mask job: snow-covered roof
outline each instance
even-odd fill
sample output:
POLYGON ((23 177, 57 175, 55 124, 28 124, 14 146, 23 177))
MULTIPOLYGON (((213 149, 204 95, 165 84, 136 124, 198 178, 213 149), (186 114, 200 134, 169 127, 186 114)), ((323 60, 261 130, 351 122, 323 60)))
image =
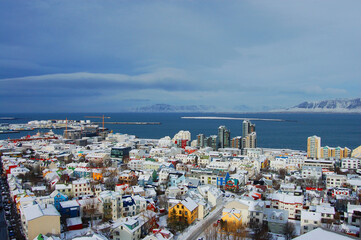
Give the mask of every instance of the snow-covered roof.
POLYGON ((59 212, 58 212, 54 206, 55 205, 49 204, 44 205, 34 204, 36 205, 31 205, 26 207, 23 209, 23 213, 24 215, 26 220, 28 221, 44 216, 60 216, 59 212))
POLYGON ((68 227, 70 226, 74 226, 77 225, 82 224, 82 222, 81 217, 75 217, 71 218, 67 218, 66 221, 68 227))
POLYGON ((337 240, 349 240, 354 239, 354 238, 335 232, 326 230, 322 228, 318 228, 316 229, 311 231, 293 239, 294 240, 303 240, 318 239, 337 240))
POLYGON ((333 206, 332 208, 330 205, 322 204, 324 205, 317 205, 316 208, 316 212, 328 214, 335 214, 335 210, 333 206))
POLYGON ((75 200, 69 200, 71 201, 66 201, 60 202, 61 207, 64 208, 78 207, 80 206, 78 202, 75 200))
POLYGON ((301 220, 308 220, 317 221, 321 221, 321 213, 317 212, 310 212, 302 210, 301 213, 301 220))
POLYGON ((188 197, 184 200, 180 202, 190 211, 192 211, 198 207, 197 203, 193 200, 190 198, 188 197))
POLYGON ((285 194, 277 193, 273 193, 275 194, 271 194, 270 197, 273 200, 280 201, 284 203, 294 203, 303 204, 303 196, 297 196, 285 194))

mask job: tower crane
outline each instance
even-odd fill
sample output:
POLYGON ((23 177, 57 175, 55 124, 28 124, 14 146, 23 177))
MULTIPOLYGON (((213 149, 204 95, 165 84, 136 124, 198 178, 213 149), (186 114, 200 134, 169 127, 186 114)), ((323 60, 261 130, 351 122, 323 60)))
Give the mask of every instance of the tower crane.
POLYGON ((104 119, 107 118, 107 119, 110 118, 112 118, 107 116, 101 115, 103 116, 85 116, 85 118, 102 118, 102 122, 103 132, 105 128, 104 127, 104 119))

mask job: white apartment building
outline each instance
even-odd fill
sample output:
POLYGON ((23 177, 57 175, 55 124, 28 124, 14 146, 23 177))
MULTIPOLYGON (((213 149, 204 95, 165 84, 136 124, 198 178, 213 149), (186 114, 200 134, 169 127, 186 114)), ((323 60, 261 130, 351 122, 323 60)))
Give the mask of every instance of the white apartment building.
POLYGON ((341 188, 347 181, 347 177, 344 175, 331 174, 326 176, 326 187, 329 188, 341 188))
POLYGON ((305 179, 313 178, 314 179, 320 179, 322 176, 322 168, 318 166, 303 166, 302 169, 302 178, 305 179))
POLYGON ((303 234, 313 230, 321 226, 321 213, 317 212, 310 212, 303 210, 301 212, 301 234, 303 234))
POLYGON ((289 219, 300 219, 301 210, 303 209, 303 196, 298 196, 290 195, 282 193, 274 193, 269 196, 269 197, 271 201, 271 207, 277 209, 287 210, 289 214, 289 219))
POLYGON ((158 162, 148 161, 144 161, 143 164, 143 170, 147 170, 151 171, 155 170, 158 171, 158 170, 161 166, 162 164, 158 162))
POLYGON ((230 164, 229 162, 217 161, 214 161, 210 162, 207 166, 207 168, 212 169, 222 170, 227 171, 229 170, 230 164))
POLYGON ((72 188, 73 196, 76 197, 84 195, 92 195, 93 193, 91 189, 89 181, 85 179, 80 179, 72 182, 72 188))
POLYGON ((345 158, 341 160, 341 168, 344 169, 355 169, 353 170, 360 169, 361 167, 361 161, 360 159, 352 158, 345 158))
POLYGON ((143 160, 132 160, 128 162, 128 165, 129 169, 136 170, 143 170, 143 165, 145 161, 143 160))

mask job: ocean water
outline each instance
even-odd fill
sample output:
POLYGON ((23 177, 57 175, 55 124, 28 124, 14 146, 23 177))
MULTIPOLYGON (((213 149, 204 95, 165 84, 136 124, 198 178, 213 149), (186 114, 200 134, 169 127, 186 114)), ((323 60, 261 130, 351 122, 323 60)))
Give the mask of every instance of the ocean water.
MULTIPOLYGON (((243 118, 256 118, 279 119, 288 120, 283 122, 269 121, 251 121, 256 124, 257 142, 259 147, 272 148, 287 148, 301 150, 307 150, 307 136, 317 135, 321 137, 321 145, 335 147, 339 146, 353 149, 361 145, 361 114, 334 114, 280 113, 258 113, 242 114, 198 113, 106 113, 105 115, 111 118, 104 121, 115 122, 161 122, 161 125, 121 125, 105 124, 106 127, 116 132, 136 135, 141 138, 160 138, 166 136, 173 137, 179 130, 186 130, 190 131, 192 135, 192 139, 196 139, 197 134, 203 133, 207 136, 217 134, 217 130, 220 125, 225 125, 231 132, 231 137, 242 135, 241 120, 217 120, 181 119, 182 116, 211 116, 243 118)), ((104 114, 92 113, 71 113, 67 114, 57 113, 46 114, 44 113, 38 114, 0 114, 0 117, 14 117, 18 119, 14 120, 0 120, 0 123, 25 123, 32 120, 63 119, 84 120, 86 116, 94 116, 104 114)), ((0 134, 0 139, 17 138, 28 134, 33 135, 36 131, 24 132, 9 134, 0 134)), ((62 133, 62 130, 54 130, 55 133, 62 133)), ((93 121, 98 121, 98 119, 90 119, 93 121)))

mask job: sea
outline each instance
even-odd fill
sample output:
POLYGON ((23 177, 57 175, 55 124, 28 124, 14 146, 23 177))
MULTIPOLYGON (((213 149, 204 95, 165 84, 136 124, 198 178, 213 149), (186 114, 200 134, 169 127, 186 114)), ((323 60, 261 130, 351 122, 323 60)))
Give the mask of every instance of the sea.
MULTIPOLYGON (((216 119, 184 119, 181 117, 203 117, 207 116, 214 117, 243 118, 274 119, 281 119, 285 121, 273 121, 253 120, 251 122, 256 124, 257 140, 257 147, 303 150, 306 151, 307 147, 307 137, 315 135, 321 137, 321 146, 338 147, 336 146, 346 147, 353 149, 361 145, 361 114, 291 113, 245 113, 239 114, 231 113, 30 113, 22 114, 0 114, 0 117, 14 117, 14 120, 0 120, 0 123, 26 123, 32 120, 66 119, 77 120, 86 120, 85 116, 99 116, 103 115, 111 117, 104 122, 160 122, 160 125, 123 125, 105 124, 105 127, 111 130, 115 133, 119 133, 135 135, 140 138, 145 138, 158 139, 167 136, 173 137, 179 130, 187 130, 191 132, 192 140, 196 139, 198 134, 202 133, 208 136, 217 134, 218 127, 222 125, 226 126, 231 132, 231 137, 242 136, 242 120, 216 119)), ((21 131, 20 133, 0 134, 0 139, 15 139, 27 135, 34 135, 37 131, 48 132, 48 129, 28 131, 21 131)), ((54 132, 58 134, 63 134, 63 129, 55 129, 54 132)), ((87 118, 93 121, 101 122, 101 119, 91 118, 87 118)))

